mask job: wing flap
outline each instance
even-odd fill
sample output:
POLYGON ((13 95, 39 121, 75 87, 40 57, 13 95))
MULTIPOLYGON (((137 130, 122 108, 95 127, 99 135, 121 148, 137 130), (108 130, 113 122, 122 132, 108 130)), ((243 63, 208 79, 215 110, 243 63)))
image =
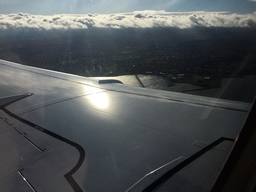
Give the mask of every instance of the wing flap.
POLYGON ((77 149, 64 142, 42 132, 38 129, 30 126, 16 119, 1 111, 1 116, 12 121, 12 125, 5 124, 3 118, 0 119, 0 125, 4 125, 4 129, 1 128, 0 137, 0 143, 2 156, 0 160, 1 164, 0 169, 0 183, 1 189, 11 191, 18 191, 20 188, 28 191, 50 191, 55 190, 60 191, 63 189, 71 191, 72 187, 65 176, 76 165, 80 155, 77 149))

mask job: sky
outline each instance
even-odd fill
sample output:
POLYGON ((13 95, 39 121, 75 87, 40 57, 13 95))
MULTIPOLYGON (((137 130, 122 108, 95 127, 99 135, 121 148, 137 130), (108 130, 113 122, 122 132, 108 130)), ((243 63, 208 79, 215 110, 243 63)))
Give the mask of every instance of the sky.
POLYGON ((67 14, 85 14, 89 13, 96 14, 94 13, 100 14, 121 13, 137 11, 152 10, 163 10, 169 12, 177 12, 200 11, 225 11, 233 13, 251 13, 256 11, 256 0, 192 0, 134 0, 18 0, 1 0, 0 5, 0 14, 6 14, 22 12, 37 15, 67 14))

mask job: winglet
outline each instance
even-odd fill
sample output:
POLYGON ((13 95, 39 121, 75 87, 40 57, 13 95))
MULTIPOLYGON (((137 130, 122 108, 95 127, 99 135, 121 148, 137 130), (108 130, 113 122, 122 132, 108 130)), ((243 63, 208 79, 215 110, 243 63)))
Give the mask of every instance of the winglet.
POLYGON ((27 93, 29 94, 17 95, 13 96, 5 97, 0 98, 0 107, 4 107, 9 105, 17 101, 22 99, 33 95, 33 93, 27 93))

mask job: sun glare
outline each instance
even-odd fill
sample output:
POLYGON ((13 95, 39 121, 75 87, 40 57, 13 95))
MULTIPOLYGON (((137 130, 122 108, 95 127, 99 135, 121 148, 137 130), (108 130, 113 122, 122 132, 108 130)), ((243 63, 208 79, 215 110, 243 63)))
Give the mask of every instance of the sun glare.
POLYGON ((100 108, 107 108, 108 106, 108 98, 105 92, 102 92, 102 90, 98 88, 91 86, 87 86, 86 88, 86 92, 90 95, 87 96, 88 98, 91 102, 93 104, 97 107, 100 108))

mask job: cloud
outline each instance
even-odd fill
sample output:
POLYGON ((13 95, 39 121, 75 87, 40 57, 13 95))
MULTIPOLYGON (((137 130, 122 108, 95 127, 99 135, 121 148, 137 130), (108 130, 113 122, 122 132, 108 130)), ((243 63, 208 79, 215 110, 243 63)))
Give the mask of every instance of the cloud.
POLYGON ((256 12, 248 14, 230 14, 226 12, 206 12, 202 11, 192 12, 170 12, 160 11, 149 10, 145 11, 137 11, 129 13, 103 14, 77 14, 43 15, 32 15, 24 13, 8 14, 0 14, 0 29, 27 29, 29 28, 41 30, 60 29, 64 30, 72 28, 75 29, 100 28, 149 28, 160 27, 187 28, 191 28, 199 26, 202 27, 252 27, 256 27, 256 12))

